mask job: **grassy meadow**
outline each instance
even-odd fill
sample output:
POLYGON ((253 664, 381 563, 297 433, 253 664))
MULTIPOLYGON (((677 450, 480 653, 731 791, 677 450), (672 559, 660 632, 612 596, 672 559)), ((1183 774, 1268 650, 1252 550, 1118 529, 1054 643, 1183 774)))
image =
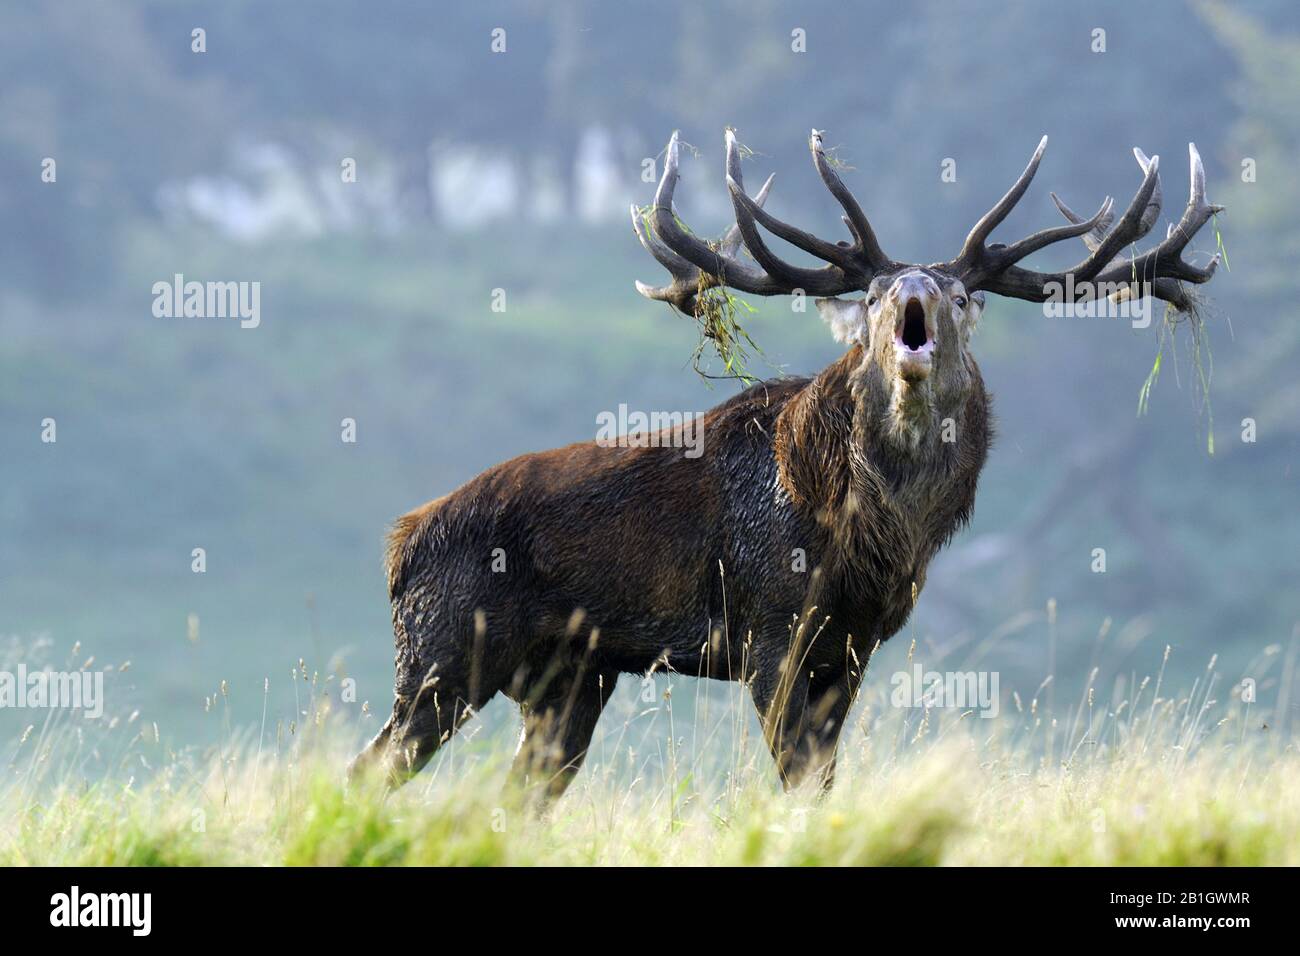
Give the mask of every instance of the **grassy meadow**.
POLYGON ((1239 700, 1217 701, 1213 661, 1202 678, 1178 695, 1163 688, 1161 673, 1105 694, 1090 685, 1055 717, 1045 711, 1042 691, 1027 698, 1009 692, 999 715, 987 719, 969 710, 891 707, 884 673, 875 674, 842 739, 836 786, 829 795, 780 791, 743 687, 674 677, 622 683, 603 718, 586 765, 564 798, 540 819, 505 801, 502 782, 513 744, 512 710, 502 701, 489 706, 414 781, 393 795, 344 785, 344 766, 360 737, 336 703, 333 682, 302 671, 296 714, 265 718, 260 727, 231 729, 225 685, 205 702, 216 743, 178 752, 161 743, 159 729, 133 713, 92 722, 62 715, 32 726, 6 746, 0 790, 0 865, 1180 865, 1300 864, 1300 754, 1272 734, 1268 715, 1239 700))

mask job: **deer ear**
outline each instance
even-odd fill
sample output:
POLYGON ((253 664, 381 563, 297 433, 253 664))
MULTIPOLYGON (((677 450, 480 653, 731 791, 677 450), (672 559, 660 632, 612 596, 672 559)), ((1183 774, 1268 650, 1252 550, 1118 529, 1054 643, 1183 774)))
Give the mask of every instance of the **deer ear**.
POLYGON ((819 298, 814 301, 823 318, 829 325, 836 340, 845 344, 868 344, 868 335, 867 310, 863 299, 847 300, 836 298, 819 298))

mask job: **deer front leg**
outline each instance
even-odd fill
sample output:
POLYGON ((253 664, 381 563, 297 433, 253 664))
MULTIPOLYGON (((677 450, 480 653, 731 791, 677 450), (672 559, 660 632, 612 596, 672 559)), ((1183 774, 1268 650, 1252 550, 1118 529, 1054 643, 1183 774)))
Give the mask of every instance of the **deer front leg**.
POLYGON ((837 678, 827 679, 815 674, 803 673, 783 682, 778 675, 757 675, 750 687, 763 725, 764 733, 786 791, 796 788, 815 773, 824 792, 833 785, 838 740, 861 678, 841 674, 837 678))

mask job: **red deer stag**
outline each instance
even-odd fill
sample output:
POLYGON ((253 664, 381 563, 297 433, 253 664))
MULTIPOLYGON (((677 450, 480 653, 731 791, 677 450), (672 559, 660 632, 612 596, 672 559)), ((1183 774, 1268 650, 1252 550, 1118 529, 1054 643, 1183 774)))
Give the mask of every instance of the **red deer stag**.
POLYGON ((1158 160, 1136 151, 1143 183, 1123 215, 1113 221, 1110 198, 1086 221, 1057 201, 1068 222, 1005 245, 987 240, 1027 190, 1043 156, 1046 136, 1012 188, 975 225, 955 259, 927 266, 897 262, 885 254, 864 212, 826 158, 818 131, 809 140, 815 169, 844 210, 852 242, 828 242, 775 218, 762 207, 771 179, 754 199, 745 193, 736 136, 726 132, 726 172, 736 223, 720 241, 708 244, 682 227, 673 210, 680 147, 674 133, 651 211, 631 210, 636 236, 673 279, 664 288, 637 284, 640 293, 692 315, 698 294, 720 285, 752 295, 811 294, 845 353, 813 378, 784 378, 751 387, 705 414, 702 455, 687 455, 670 433, 632 448, 586 442, 512 459, 397 520, 388 542, 387 571, 396 639, 395 702, 391 716, 353 767, 378 764, 395 784, 421 768, 466 718, 500 692, 522 705, 523 733, 511 777, 544 799, 559 796, 577 771, 620 672, 643 673, 654 667, 748 683, 783 784, 790 787, 814 772, 829 786, 837 739, 873 648, 904 626, 934 555, 969 519, 991 436, 989 401, 969 343, 988 292, 1040 303, 1064 286, 1079 298, 1136 281, 1133 293, 1189 306, 1182 282, 1206 283, 1218 261, 1197 268, 1180 257, 1192 237, 1219 208, 1206 202, 1202 163, 1190 145, 1191 192, 1183 218, 1149 252, 1124 253, 1154 226, 1160 207, 1158 160), (1082 237, 1090 252, 1067 273, 1032 272, 1017 263, 1049 244, 1082 237), (759 227, 827 263, 817 269, 788 264, 770 249, 759 227))

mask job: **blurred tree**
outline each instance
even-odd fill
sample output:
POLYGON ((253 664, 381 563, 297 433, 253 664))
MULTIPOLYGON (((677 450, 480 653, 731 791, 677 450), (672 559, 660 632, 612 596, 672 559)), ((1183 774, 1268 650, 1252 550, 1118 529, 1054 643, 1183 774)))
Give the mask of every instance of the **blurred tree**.
MULTIPOLYGON (((67 293, 92 286, 111 260, 107 249, 115 222, 151 210, 161 180, 220 167, 234 116, 220 86, 207 79, 185 77, 170 66, 144 25, 146 11, 131 7, 114 8, 88 0, 73 0, 50 7, 6 6, 0 14, 0 183, 0 220, 6 225, 0 243, 0 269, 11 284, 67 293), (53 158, 56 182, 42 182, 42 162, 53 158)), ((189 29, 173 38, 175 45, 189 55, 189 29)))
POLYGON ((1294 373, 1300 346, 1300 317, 1296 313, 1296 263, 1300 258, 1300 181, 1295 174, 1300 145, 1300 35, 1272 30, 1265 22, 1222 4, 1205 2, 1199 9, 1236 58, 1240 73, 1231 88, 1240 116, 1223 153, 1230 173, 1225 199, 1231 221, 1251 223, 1249 230, 1233 230, 1229 259, 1250 264, 1244 279, 1252 315, 1273 318, 1239 339, 1232 361, 1221 363, 1218 384, 1237 397, 1244 413, 1252 414, 1267 431, 1300 434, 1300 378, 1294 373), (1260 390, 1261 383, 1270 383, 1272 387, 1260 390))

